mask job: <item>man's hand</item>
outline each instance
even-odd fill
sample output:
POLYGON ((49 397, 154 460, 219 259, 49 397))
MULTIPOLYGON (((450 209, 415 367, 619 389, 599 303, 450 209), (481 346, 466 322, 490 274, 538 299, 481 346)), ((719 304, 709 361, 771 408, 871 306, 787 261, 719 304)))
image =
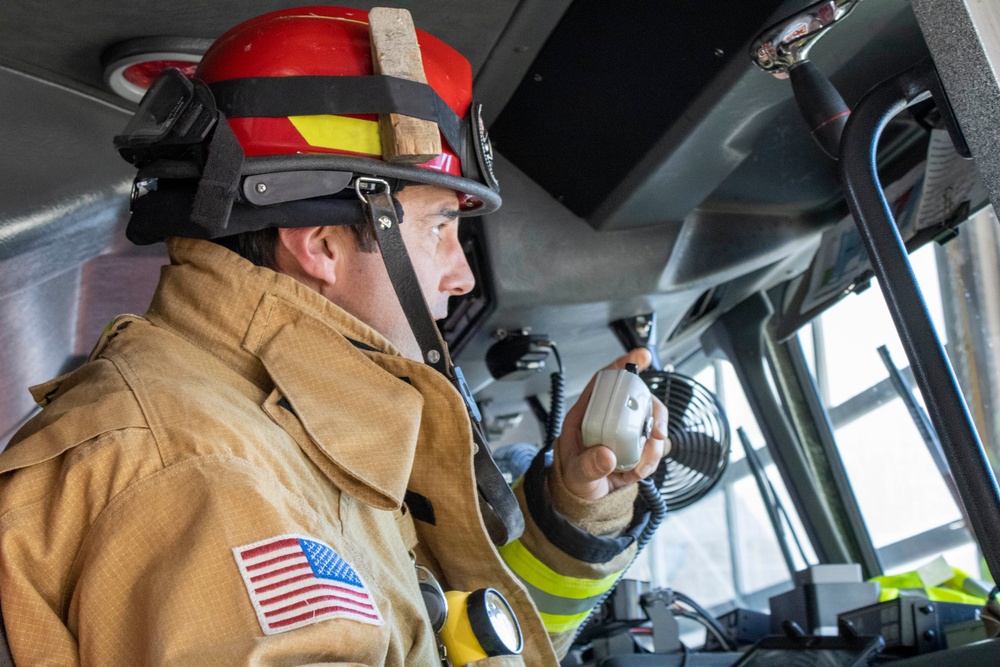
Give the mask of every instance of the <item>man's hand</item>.
MULTIPOLYGON (((667 436, 667 409, 659 399, 653 396, 653 417, 654 427, 650 437, 645 443, 640 461, 634 469, 624 472, 614 472, 617 464, 615 455, 609 448, 599 445, 587 449, 583 444, 582 423, 595 383, 593 377, 578 400, 566 415, 561 434, 555 444, 557 465, 559 465, 563 482, 567 489, 577 496, 589 500, 597 500, 617 489, 637 481, 653 473, 663 455, 670 450, 666 448, 667 436)), ((651 364, 651 353, 645 349, 634 349, 605 368, 624 370, 627 363, 635 363, 641 371, 651 364)))

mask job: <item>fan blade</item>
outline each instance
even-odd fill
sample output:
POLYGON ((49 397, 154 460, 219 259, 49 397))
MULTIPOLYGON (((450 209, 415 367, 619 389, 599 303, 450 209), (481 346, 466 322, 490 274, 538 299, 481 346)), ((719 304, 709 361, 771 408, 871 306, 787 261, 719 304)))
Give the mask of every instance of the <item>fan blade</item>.
POLYGON ((683 436, 672 441, 672 449, 666 458, 708 477, 712 476, 721 464, 720 459, 724 454, 722 444, 715 438, 705 433, 690 431, 683 431, 683 436))
POLYGON ((686 382, 675 377, 670 379, 666 384, 663 402, 668 408, 669 412, 669 419, 672 423, 676 420, 680 424, 691 403, 694 396, 694 387, 686 382))

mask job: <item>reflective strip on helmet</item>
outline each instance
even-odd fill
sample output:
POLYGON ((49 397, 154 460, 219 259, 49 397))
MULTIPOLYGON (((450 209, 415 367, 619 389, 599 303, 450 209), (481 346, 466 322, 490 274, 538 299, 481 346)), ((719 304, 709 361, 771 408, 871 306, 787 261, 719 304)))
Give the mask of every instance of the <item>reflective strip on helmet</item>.
POLYGON ((577 578, 559 574, 540 561, 524 547, 520 540, 516 540, 498 549, 504 560, 517 576, 533 587, 550 595, 578 600, 590 598, 601 595, 611 588, 620 576, 622 572, 616 572, 598 580, 577 578))
POLYGON ((315 147, 340 150, 370 155, 381 156, 382 152, 378 122, 345 116, 329 115, 311 115, 307 116, 289 116, 289 120, 307 143, 315 147))

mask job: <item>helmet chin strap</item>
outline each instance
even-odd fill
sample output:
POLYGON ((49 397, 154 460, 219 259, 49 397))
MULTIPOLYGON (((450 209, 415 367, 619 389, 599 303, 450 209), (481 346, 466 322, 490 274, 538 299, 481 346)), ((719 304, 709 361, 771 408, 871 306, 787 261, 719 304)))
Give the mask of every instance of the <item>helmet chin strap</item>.
POLYGON ((421 350, 423 361, 443 374, 462 395, 469 415, 475 447, 474 464, 481 512, 485 525, 494 544, 500 547, 518 538, 524 531, 523 517, 513 493, 493 461, 481 424, 481 416, 460 369, 453 364, 444 341, 427 305, 400 232, 400 223, 388 182, 383 179, 361 176, 355 180, 355 190, 365 205, 368 221, 374 231, 387 271, 410 327, 421 350))

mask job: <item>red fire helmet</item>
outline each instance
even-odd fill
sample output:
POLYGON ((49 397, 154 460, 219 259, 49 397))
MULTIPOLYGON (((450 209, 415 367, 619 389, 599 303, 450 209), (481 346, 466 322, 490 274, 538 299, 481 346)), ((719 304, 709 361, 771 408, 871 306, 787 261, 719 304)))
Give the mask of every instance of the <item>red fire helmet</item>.
MULTIPOLYGON (((247 157, 284 155, 333 154, 382 162, 382 152, 377 116, 396 109, 373 108, 368 87, 374 78, 367 12, 350 8, 317 6, 281 10, 253 18, 227 31, 206 52, 194 76, 209 85, 247 157), (368 104, 367 113, 337 112, 344 108, 355 109, 361 103, 368 104), (240 89, 226 98, 227 83, 240 89), (275 106, 267 109, 268 98, 281 97, 275 106), (289 83, 289 88, 275 88, 278 83, 289 83), (332 84, 344 84, 338 88, 328 88, 332 84)), ((492 171, 492 154, 477 109, 472 109, 472 72, 468 60, 444 42, 419 29, 416 33, 428 86, 444 104, 438 108, 453 121, 451 129, 442 121, 442 154, 419 166, 384 165, 397 177, 401 168, 410 180, 449 187, 458 181, 433 178, 431 172, 477 181, 467 191, 457 187, 464 210, 483 208, 483 197, 474 195, 485 185, 497 190, 492 171)), ((369 172, 382 175, 386 170, 373 165, 369 172)))

